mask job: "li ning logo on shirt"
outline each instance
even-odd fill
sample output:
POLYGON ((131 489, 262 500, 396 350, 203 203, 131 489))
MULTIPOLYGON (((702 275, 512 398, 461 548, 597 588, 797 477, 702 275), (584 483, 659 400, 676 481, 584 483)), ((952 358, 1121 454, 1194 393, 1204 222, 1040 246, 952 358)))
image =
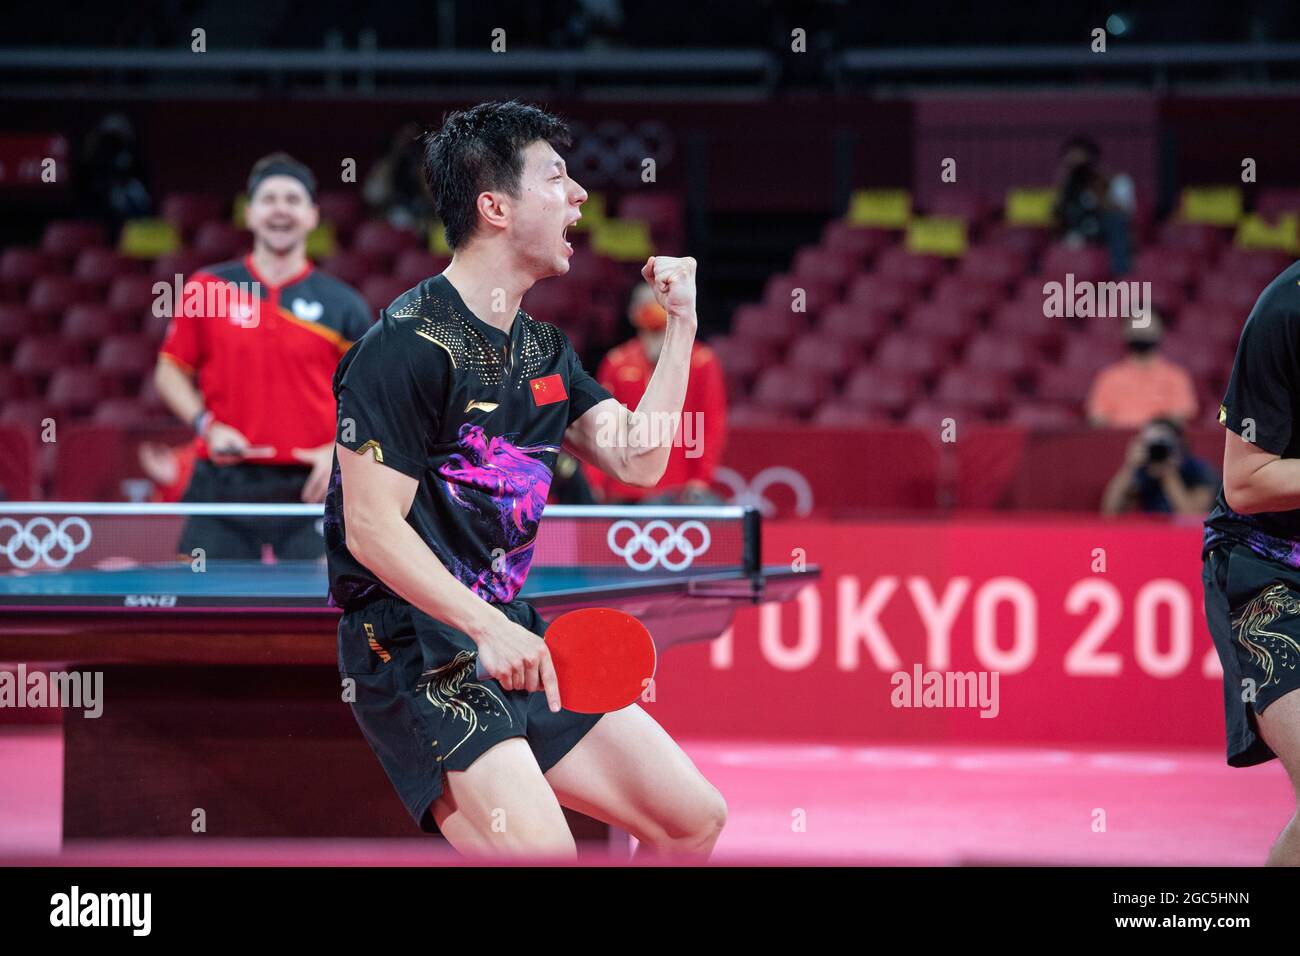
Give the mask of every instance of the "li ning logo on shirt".
POLYGON ((301 298, 295 298, 291 304, 291 310, 298 319, 309 322, 316 322, 323 316, 323 304, 319 302, 308 302, 301 298))

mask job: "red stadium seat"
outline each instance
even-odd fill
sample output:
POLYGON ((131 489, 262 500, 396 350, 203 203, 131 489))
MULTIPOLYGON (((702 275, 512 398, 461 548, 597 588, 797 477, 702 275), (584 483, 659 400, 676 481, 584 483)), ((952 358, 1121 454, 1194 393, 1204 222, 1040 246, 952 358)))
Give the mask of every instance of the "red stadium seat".
POLYGON ((44 318, 49 319, 62 313, 81 299, 82 289, 77 281, 65 276, 47 276, 39 277, 32 285, 26 301, 28 309, 33 313, 44 318))
POLYGON ((105 241, 105 232, 102 224, 86 221, 53 221, 46 226, 41 241, 41 251, 66 262, 70 262, 83 250, 89 247, 103 245, 105 241))
POLYGON ((923 393, 919 379, 916 375, 895 368, 876 366, 860 368, 851 375, 841 392, 840 401, 858 408, 877 411, 884 414, 899 413, 920 399, 923 393))
POLYGON ((880 409, 866 408, 843 402, 832 401, 820 406, 812 417, 812 423, 819 426, 827 427, 858 428, 887 426, 892 424, 892 418, 880 409))
POLYGON ((762 342, 788 342, 807 327, 805 315, 792 312, 787 308, 774 308, 758 305, 743 305, 738 308, 733 316, 732 331, 736 337, 762 342))
POLYGON ((728 426, 733 427, 760 428, 787 427, 801 424, 798 414, 776 411, 746 402, 742 402, 733 405, 728 412, 728 426))
POLYGON ((158 280, 142 276, 127 275, 115 279, 109 289, 107 297, 107 306, 122 317, 134 317, 151 309, 156 297, 154 286, 158 280))
POLYGON ((1188 248, 1155 246, 1141 251, 1134 261, 1134 272, 1143 278, 1160 279, 1176 283, 1185 287, 1189 286, 1206 267, 1206 262, 1195 249, 1188 248))
POLYGON ((1081 408, 1085 402, 1097 370, 1093 368, 1060 366, 1045 366, 1039 370, 1035 378, 1034 394, 1039 401, 1081 408))
MULTIPOLYGON (((440 274, 450 262, 449 257, 437 256, 423 250, 411 249, 401 253, 397 260, 393 276, 411 288, 426 279, 440 274)), ((562 283, 543 283, 539 285, 559 285, 562 283)))
POLYGON ((366 214, 364 203, 355 188, 351 190, 322 191, 318 197, 318 206, 322 222, 328 222, 333 226, 336 238, 343 240, 350 239, 366 214))
POLYGON ((383 263, 385 273, 401 252, 415 246, 419 240, 417 233, 377 220, 370 220, 358 225, 350 249, 354 252, 364 255, 383 263))
POLYGON ((771 343, 763 340, 749 339, 731 335, 711 338, 708 343, 715 353, 726 377, 747 384, 766 368, 773 364, 772 358, 774 350, 771 343))
POLYGON ((73 276, 85 284, 98 290, 105 289, 118 276, 143 274, 145 265, 142 261, 125 257, 113 249, 98 247, 84 249, 77 257, 73 271, 73 276))
POLYGON ((7 402, 27 397, 27 384, 24 378, 12 370, 4 367, 0 367, 0 406, 7 402))
POLYGON ((957 409, 968 409, 976 411, 983 417, 994 417, 1004 413, 1014 390, 1006 376, 987 369, 974 369, 958 367, 944 371, 936 383, 932 399, 933 404, 945 405, 957 409))
POLYGON ((903 423, 908 426, 921 429, 937 437, 946 420, 951 419, 957 423, 959 436, 964 432, 964 426, 978 423, 983 417, 978 409, 927 400, 913 406, 904 414, 903 423))
POLYGON ((216 264, 202 255, 190 250, 161 255, 155 260, 150 277, 155 281, 174 282, 177 275, 182 276, 182 284, 203 267, 216 264))
POLYGON ((1197 291, 1197 301, 1208 305, 1217 306, 1239 313, 1244 319, 1253 306, 1263 289, 1256 279, 1230 273, 1216 272, 1204 277, 1197 291))
POLYGON ((251 234, 228 223, 219 221, 207 221, 198 227, 193 244, 193 251, 210 263, 215 263, 240 258, 251 249, 251 234))
POLYGON ((57 335, 43 334, 24 338, 18 342, 11 365, 13 370, 28 376, 46 376, 61 368, 79 364, 83 359, 83 349, 57 335))
POLYGON ((783 309, 795 311, 795 305, 799 306, 798 312, 811 319, 819 315, 836 300, 836 287, 828 282, 782 273, 769 278, 764 288, 763 304, 775 311, 783 309))
POLYGON ((86 366, 59 368, 53 373, 45 393, 46 402, 57 416, 69 415, 79 417, 89 415, 100 401, 102 393, 100 378, 94 369, 86 366))
POLYGON ((856 346, 860 349, 872 346, 892 328, 893 323, 883 312, 860 308, 850 304, 838 304, 830 307, 822 315, 816 326, 817 333, 829 340, 856 346))
POLYGON ((1033 429, 1071 428, 1082 424, 1084 420, 1080 409, 1072 406, 1051 403, 1030 402, 1015 404, 1007 417, 1007 424, 1033 429))
POLYGON ((42 319, 22 305, 0 304, 0 348, 13 345, 24 337, 36 335, 48 328, 42 319))
POLYGON ((936 256, 911 253, 901 246, 884 251, 876 262, 876 273, 901 279, 919 288, 928 288, 949 270, 949 260, 936 256))
POLYGON ((1073 274, 1076 282, 1083 281, 1103 281, 1110 277, 1109 255, 1104 249, 1094 246, 1075 247, 1062 244, 1057 244, 1050 247, 1043 256, 1040 271, 1043 281, 1063 281, 1066 274, 1073 274))
POLYGON ((39 275, 57 268, 57 264, 52 257, 38 250, 20 247, 11 247, 0 252, 0 280, 20 285, 24 292, 39 275))
POLYGON ((346 251, 340 251, 325 260, 320 264, 324 270, 340 280, 354 287, 358 287, 364 279, 370 275, 372 270, 372 264, 369 258, 354 252, 346 251))
POLYGON ((1225 230, 1215 226, 1177 221, 1170 221, 1160 228, 1158 235, 1161 246, 1192 250, 1198 254, 1203 261, 1210 261, 1225 242, 1227 234, 1225 230))
POLYGON ((829 391, 828 383, 824 379, 808 375, 806 371, 786 366, 767 369, 760 374, 750 395, 751 403, 764 410, 803 417, 812 411, 824 401, 829 391))
POLYGON ((930 302, 914 306, 904 318, 903 331, 907 334, 943 341, 953 348, 960 348, 977 329, 977 322, 973 316, 951 308, 944 304, 930 302))
POLYGON ((129 428, 148 423, 157 419, 157 412, 152 412, 137 399, 120 397, 103 399, 94 409, 91 419, 93 424, 129 428))
POLYGON ((827 224, 823 231, 820 245, 829 253, 845 255, 862 267, 866 267, 875 260, 879 253, 894 243, 896 234, 887 230, 855 227, 837 219, 827 224))
POLYGON ((54 417, 53 411, 45 399, 20 399, 5 403, 0 409, 0 424, 16 425, 33 432, 38 432, 43 426, 43 420, 54 417))
POLYGON ((788 364, 811 375, 837 380, 843 377, 862 360, 862 352, 850 343, 812 336, 798 338, 789 353, 788 364))
POLYGON ((1240 311, 1206 303, 1193 302, 1185 306, 1179 315, 1178 330, 1180 335, 1199 335, 1218 341, 1231 343, 1235 346, 1245 322, 1246 315, 1240 311))
POLYGON ((1166 358, 1184 368, 1195 379, 1202 379, 1225 372, 1230 369, 1233 357, 1233 350, 1231 346, 1220 341, 1198 337, 1190 332, 1176 335, 1168 335, 1161 341, 1161 351, 1166 358))
POLYGON ((874 364, 926 376, 931 375, 947 365, 951 359, 952 351, 948 341, 920 337, 915 332, 897 331, 886 336, 879 345, 874 358, 874 364))
POLYGON ((960 191, 949 184, 939 188, 924 202, 928 215, 956 218, 966 221, 974 230, 982 226, 994 210, 994 204, 988 199, 975 193, 960 191))
POLYGON ((1005 290, 1010 289, 1028 270, 1028 256, 1015 246, 986 244, 970 248, 958 265, 957 274, 998 284, 1005 290))
POLYGON ((622 219, 641 220, 648 223, 657 254, 674 255, 679 253, 667 251, 671 248, 679 248, 685 232, 681 197, 675 193, 663 191, 650 193, 634 192, 623 195, 618 204, 618 216, 622 219))
POLYGON ((142 335, 113 335, 102 342, 96 356, 96 368, 107 375, 122 377, 142 377, 152 371, 157 361, 156 347, 142 335))
POLYGON ((1062 320, 1043 315, 1043 304, 1041 298, 1037 301, 1020 300, 1003 303, 990 317, 990 331, 1021 337, 1046 353, 1057 354, 1067 331, 1062 320))
POLYGON ((968 344, 963 357, 963 365, 973 371, 1017 375, 1021 375, 1041 364, 1041 354, 1031 341, 1023 337, 1009 335, 1004 332, 984 332, 975 336, 968 344))
POLYGON ((990 227, 983 240, 987 245, 1014 249, 1028 260, 1036 259, 1051 237, 1050 231, 1043 227, 1009 225, 1005 223, 1000 223, 990 227))
POLYGON ((931 295, 931 302, 970 317, 989 315, 1004 299, 1004 290, 1000 284, 989 279, 967 275, 949 274, 938 281, 931 295))
POLYGON ((160 215, 177 229, 186 240, 191 239, 203 223, 224 220, 223 211, 225 204, 223 198, 207 193, 189 192, 169 193, 163 200, 160 206, 160 215))
POLYGON ((1257 214, 1271 220, 1287 213, 1300 213, 1300 189, 1272 187, 1260 190, 1255 210, 1257 214))
POLYGON ((65 314, 60 325, 60 332, 65 339, 83 346, 98 344, 100 340, 120 331, 123 324, 117 313, 105 306, 85 303, 71 306, 65 314))
POLYGON ((830 251, 815 247, 807 247, 800 250, 794 257, 791 271, 796 281, 800 283, 806 282, 829 288, 837 295, 842 292, 849 281, 861 273, 862 267, 851 254, 843 251, 830 251))
POLYGON ((860 277, 853 281, 846 296, 845 302, 857 308, 891 316, 901 315, 918 298, 912 285, 897 278, 879 274, 868 274, 860 277))
POLYGON ((1284 253, 1265 250, 1244 249, 1234 246, 1228 246, 1220 256, 1217 265, 1217 270, 1221 272, 1251 278, 1257 283, 1261 291, 1274 278, 1292 264, 1294 258, 1284 253))
POLYGON ((1117 331, 1115 335, 1091 335, 1075 334, 1067 339, 1061 355, 1061 364, 1075 368, 1096 370, 1123 357, 1126 349, 1120 336, 1117 331))
POLYGON ((410 288, 399 280, 384 276, 370 276, 362 281, 359 289, 360 293, 372 310, 377 313, 380 309, 385 309, 399 296, 410 288))

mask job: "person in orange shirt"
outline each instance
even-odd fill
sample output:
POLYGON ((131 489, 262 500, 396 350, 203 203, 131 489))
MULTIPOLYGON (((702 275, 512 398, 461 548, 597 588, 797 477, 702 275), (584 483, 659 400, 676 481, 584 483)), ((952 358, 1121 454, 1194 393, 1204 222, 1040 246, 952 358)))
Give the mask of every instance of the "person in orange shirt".
POLYGON ((1156 418, 1168 418, 1183 422, 1195 417, 1198 405, 1192 379, 1186 370, 1159 354, 1158 348, 1162 332, 1159 316, 1151 310, 1148 323, 1130 322, 1124 327, 1129 356, 1103 368, 1094 380, 1087 401, 1086 410, 1090 422, 1096 427, 1137 428, 1156 418))
MULTIPOLYGON (((697 341, 693 346, 688 385, 678 430, 663 479, 655 487, 645 488, 622 483, 585 464, 582 469, 597 499, 610 503, 671 503, 694 504, 719 503, 721 499, 709 488, 714 471, 720 460, 725 440, 726 395, 722 368, 713 350, 697 341)), ((635 409, 645 391, 663 345, 667 315, 654 299, 653 290, 642 282, 631 293, 627 314, 637 336, 611 350, 597 369, 597 379, 617 400, 635 409)))

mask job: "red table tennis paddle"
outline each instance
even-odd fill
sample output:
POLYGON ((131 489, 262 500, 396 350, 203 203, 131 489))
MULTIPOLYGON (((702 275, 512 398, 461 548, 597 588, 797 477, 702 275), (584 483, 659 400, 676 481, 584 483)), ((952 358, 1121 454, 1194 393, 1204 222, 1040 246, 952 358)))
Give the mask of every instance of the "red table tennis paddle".
MULTIPOLYGON (((549 625, 545 638, 557 678, 563 708, 578 713, 606 713, 626 707, 639 697, 654 674, 656 665, 656 650, 650 634, 643 624, 632 615, 610 608, 589 608, 569 612, 558 617, 549 625)), ((475 667, 477 675, 481 680, 486 676, 480 660, 475 667)))

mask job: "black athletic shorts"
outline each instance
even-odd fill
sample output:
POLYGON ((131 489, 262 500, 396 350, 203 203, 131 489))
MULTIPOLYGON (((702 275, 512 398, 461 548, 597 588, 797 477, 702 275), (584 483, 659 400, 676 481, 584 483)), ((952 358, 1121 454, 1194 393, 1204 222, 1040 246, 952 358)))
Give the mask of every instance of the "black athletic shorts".
POLYGON ((1300 687, 1300 572, 1262 557, 1244 545, 1225 541, 1215 545, 1204 558, 1203 576, 1207 622, 1224 670, 1224 699, 1227 740, 1227 763, 1237 767, 1252 766, 1277 757, 1259 734, 1256 716, 1263 713, 1275 700, 1300 687))
MULTIPOLYGON (((189 560, 195 548, 202 548, 207 559, 260 560, 267 545, 279 560, 306 560, 324 558, 325 550, 320 518, 309 517, 221 516, 192 516, 185 521, 178 545, 178 555, 189 560)), ((302 503, 301 491, 311 470, 308 466, 241 463, 219 466, 205 459, 196 460, 191 479, 181 500, 187 503, 302 503)))
MULTIPOLYGON (((602 717, 563 710, 551 713, 544 691, 504 691, 496 680, 475 677, 476 645, 466 634, 431 617, 398 598, 381 598, 359 609, 343 613, 338 630, 338 664, 348 702, 363 733, 412 818, 424 832, 438 833, 430 808, 443 791, 445 770, 463 771, 492 746, 511 737, 525 737, 543 773, 552 768, 602 717)), ((497 606, 513 621, 542 637, 548 625, 530 604, 517 600, 497 606)))

